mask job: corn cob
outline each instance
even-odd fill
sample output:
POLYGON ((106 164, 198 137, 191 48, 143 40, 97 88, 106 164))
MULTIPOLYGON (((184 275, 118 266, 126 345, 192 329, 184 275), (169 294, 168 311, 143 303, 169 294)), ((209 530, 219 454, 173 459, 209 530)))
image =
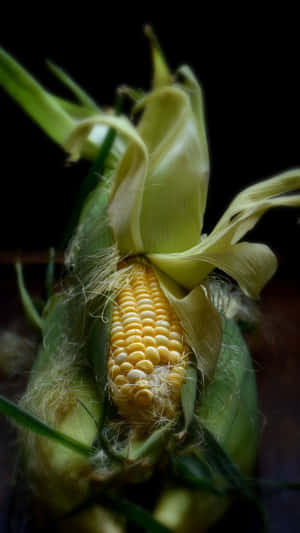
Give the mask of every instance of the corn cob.
POLYGON ((183 331, 179 321, 162 290, 151 266, 137 263, 133 269, 133 275, 127 285, 119 293, 114 303, 108 364, 109 384, 112 398, 118 408, 120 415, 133 425, 142 430, 165 418, 173 418, 178 410, 181 387, 185 379, 189 350, 184 341, 183 331))

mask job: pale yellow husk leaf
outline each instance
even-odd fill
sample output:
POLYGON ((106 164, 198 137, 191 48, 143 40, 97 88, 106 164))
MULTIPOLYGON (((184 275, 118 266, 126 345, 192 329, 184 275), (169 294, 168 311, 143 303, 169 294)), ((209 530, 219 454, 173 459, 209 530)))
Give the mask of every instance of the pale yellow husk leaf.
POLYGON ((246 294, 251 297, 256 298, 265 284, 273 275, 277 267, 277 261, 272 251, 265 245, 254 243, 237 243, 247 232, 251 230, 268 209, 279 206, 300 206, 300 195, 290 193, 300 188, 300 169, 295 169, 247 188, 234 199, 210 235, 202 237, 197 245, 183 252, 166 254, 159 253, 147 255, 151 261, 185 288, 191 289, 201 283, 214 268, 219 268, 235 279, 246 294))
POLYGON ((209 379, 213 376, 217 363, 222 341, 222 325, 221 316, 212 303, 211 300, 208 287, 204 284, 197 287, 187 294, 186 292, 181 290, 173 281, 162 273, 156 270, 156 274, 163 290, 180 320, 182 326, 185 334, 186 340, 196 358, 198 370, 200 371, 203 379, 207 378, 209 379))

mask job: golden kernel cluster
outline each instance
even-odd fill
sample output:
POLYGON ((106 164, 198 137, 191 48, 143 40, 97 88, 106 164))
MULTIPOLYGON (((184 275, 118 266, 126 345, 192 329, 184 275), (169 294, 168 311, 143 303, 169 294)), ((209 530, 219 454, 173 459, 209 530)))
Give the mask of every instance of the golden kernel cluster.
POLYGON ((185 378, 187 362, 188 349, 183 340, 183 331, 178 319, 171 307, 161 288, 153 270, 150 266, 135 264, 135 274, 127 285, 118 295, 114 303, 108 365, 109 382, 112 398, 117 406, 120 414, 130 421, 139 424, 152 422, 146 418, 156 415, 165 416, 171 416, 175 414, 179 400, 180 390, 185 378))

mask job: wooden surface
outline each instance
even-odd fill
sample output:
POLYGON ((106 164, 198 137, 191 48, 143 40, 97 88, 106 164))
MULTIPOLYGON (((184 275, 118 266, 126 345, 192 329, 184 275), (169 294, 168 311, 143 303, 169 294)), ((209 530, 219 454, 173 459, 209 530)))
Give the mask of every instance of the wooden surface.
MULTIPOLYGON (((263 317, 260 331, 253 335, 246 335, 251 350, 257 375, 261 415, 261 444, 257 467, 257 475, 265 480, 287 481, 300 481, 300 475, 300 335, 300 285, 295 282, 274 280, 265 290, 262 296, 261 308, 263 317)), ((298 533, 300 529, 300 493, 287 491, 263 493, 263 501, 266 508, 271 532, 278 533, 298 533)), ((0 525, 1 533, 5 531, 4 524, 11 486, 10 481, 14 463, 16 446, 14 430, 0 414, 0 525)), ((30 331, 24 324, 21 307, 13 278, 0 281, 1 294, 0 317, 0 329, 14 328, 28 335, 30 331)), ((230 527, 231 533, 257 531, 257 519, 250 508, 239 504, 234 507, 224 520, 214 531, 219 533, 230 527)), ((28 371, 25 367, 21 377, 8 380, 0 377, 0 392, 12 398, 18 397, 25 383, 28 371)), ((33 280, 29 283, 34 293, 38 296, 40 283, 33 280)))

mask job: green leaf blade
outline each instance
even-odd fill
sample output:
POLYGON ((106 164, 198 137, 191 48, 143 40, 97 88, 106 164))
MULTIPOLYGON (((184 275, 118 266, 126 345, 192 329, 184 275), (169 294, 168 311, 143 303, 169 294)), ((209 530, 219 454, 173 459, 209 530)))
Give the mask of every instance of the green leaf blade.
POLYGON ((225 491, 217 487, 216 482, 210 470, 205 462, 201 460, 201 458, 194 454, 186 454, 184 455, 175 457, 173 460, 173 465, 176 477, 190 488, 211 493, 217 496, 223 496, 225 491))
POLYGON ((42 331, 43 324, 43 320, 39 314, 34 304, 32 299, 25 286, 23 275, 22 268, 20 261, 16 261, 15 267, 17 275, 17 279, 18 287, 23 307, 26 316, 31 325, 37 329, 42 331))
POLYGON ((131 444, 128 458, 132 461, 136 461, 140 460, 145 457, 150 458, 150 456, 158 457, 156 455, 161 455, 163 451, 163 446, 169 434, 172 429, 173 425, 172 420, 162 427, 153 432, 149 437, 142 441, 132 441, 131 444))
POLYGON ((0 48, 0 85, 20 106, 45 132, 51 139, 61 146, 63 145, 74 126, 75 122, 50 93, 43 88, 20 64, 4 50, 0 48))
POLYGON ((57 442, 73 451, 74 451, 86 457, 90 457, 93 449, 49 426, 25 410, 4 397, 0 394, 0 411, 13 420, 22 428, 32 431, 37 434, 57 442))
POLYGON ((109 352, 110 335, 111 331, 112 309, 112 302, 107 302, 103 311, 103 317, 99 319, 94 319, 92 322, 87 345, 87 351, 93 367, 93 372, 97 387, 99 397, 100 409, 102 413, 101 421, 98 421, 99 428, 101 428, 104 420, 106 397, 107 393, 106 389, 107 379, 107 360, 109 352))
POLYGON ((183 431, 186 432, 191 422, 194 415, 196 397, 197 393, 197 367, 192 363, 188 365, 185 383, 183 385, 181 389, 181 401, 184 417, 184 426, 183 431))
POLYGON ((257 452, 259 435, 259 415, 255 376, 248 348, 238 326, 234 320, 223 318, 223 334, 222 345, 214 378, 203 390, 200 404, 196 410, 196 414, 202 424, 224 448, 227 454, 235 460, 242 472, 248 475, 253 466, 257 452))
POLYGON ((45 281, 45 285, 46 295, 47 301, 52 295, 53 291, 53 287, 55 270, 55 250, 52 246, 49 251, 49 259, 46 271, 45 281))
POLYGON ((62 68, 58 66, 54 63, 48 60, 47 59, 46 63, 51 72, 69 89, 80 103, 88 109, 99 112, 99 108, 97 104, 79 84, 72 79, 62 68))

